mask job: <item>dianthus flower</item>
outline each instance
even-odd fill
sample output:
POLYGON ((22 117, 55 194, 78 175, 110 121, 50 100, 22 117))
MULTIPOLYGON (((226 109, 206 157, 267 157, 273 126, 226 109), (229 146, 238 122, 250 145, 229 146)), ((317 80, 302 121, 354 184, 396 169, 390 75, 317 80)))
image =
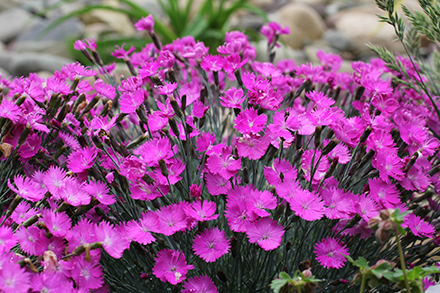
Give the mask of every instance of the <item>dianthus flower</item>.
POLYGON ((92 146, 90 146, 71 153, 68 158, 67 167, 72 171, 76 173, 80 173, 92 167, 98 154, 98 151, 92 146))
POLYGON ((431 224, 427 223, 424 221, 419 217, 412 213, 405 217, 404 222, 402 225, 404 227, 408 227, 415 236, 422 237, 427 237, 429 238, 434 236, 435 230, 434 226, 431 224))
POLYGON ((215 228, 205 230, 202 234, 196 236, 194 240, 193 249, 196 255, 200 256, 204 260, 207 262, 213 262, 225 254, 229 253, 230 245, 226 237, 224 232, 215 227, 215 228))
POLYGON ((146 91, 143 89, 139 89, 132 92, 125 92, 120 96, 120 100, 119 100, 121 112, 126 114, 135 113, 136 109, 145 101, 146 95, 146 91))
POLYGON ((31 178, 25 177, 21 175, 15 175, 14 177, 14 181, 16 188, 12 184, 10 180, 8 181, 7 182, 8 187, 14 192, 21 197, 27 200, 34 202, 36 202, 44 198, 44 192, 39 185, 35 183, 31 178))
POLYGON ((372 178, 374 179, 369 179, 369 183, 370 193, 371 198, 375 200, 378 204, 382 206, 386 209, 390 208, 394 208, 401 202, 399 196, 400 194, 398 190, 395 185, 391 184, 385 182, 379 178, 372 178))
POLYGON ((17 239, 15 235, 10 227, 3 226, 1 227, 0 228, 0 255, 3 255, 3 253, 8 252, 11 248, 17 244, 17 239))
POLYGON ((215 202, 197 200, 197 201, 193 202, 186 210, 187 215, 188 215, 194 218, 195 220, 200 221, 209 221, 214 220, 218 218, 219 214, 214 214, 216 211, 216 204, 215 202))
POLYGON ((255 217, 267 217, 271 214, 265 210, 267 209, 272 210, 276 208, 277 204, 277 199, 273 194, 266 190, 262 191, 257 190, 253 190, 248 196, 246 202, 247 208, 249 212, 255 214, 255 217))
POLYGON ((246 157, 253 160, 257 160, 261 158, 265 154, 268 147, 270 143, 270 139, 267 135, 262 137, 257 134, 253 134, 249 135, 245 135, 242 137, 237 137, 236 142, 238 154, 241 157, 246 157))
POLYGON ((105 205, 110 205, 116 202, 116 200, 113 195, 108 194, 109 190, 108 186, 104 183, 102 181, 96 180, 98 181, 91 181, 87 184, 86 184, 84 188, 87 193, 92 196, 96 199, 101 203, 105 205))
POLYGON ((272 220, 269 216, 256 221, 249 224, 246 230, 247 235, 250 243, 256 243, 263 249, 267 251, 276 249, 280 246, 284 232, 284 227, 279 225, 276 221, 272 220))
POLYGON ((214 55, 206 55, 202 60, 201 64, 199 65, 206 71, 219 71, 223 69, 224 65, 225 62, 223 57, 222 56, 214 55))
POLYGON ((99 259, 94 259, 90 262, 86 261, 84 257, 80 256, 81 257, 75 257, 72 264, 71 276, 72 278, 80 288, 89 289, 98 289, 104 284, 104 280, 101 267, 99 263, 99 259))
POLYGON ((114 57, 119 58, 117 59, 122 59, 126 61, 130 60, 129 59, 129 54, 131 54, 134 50, 135 52, 135 47, 132 45, 128 51, 125 51, 124 47, 125 45, 125 43, 120 46, 116 45, 117 49, 113 52, 110 54, 114 57))
POLYGON ((2 268, 0 271, 0 291, 6 293, 25 293, 29 292, 30 286, 30 276, 32 276, 17 264, 13 263, 8 260, 2 261, 2 268))
POLYGON ((167 281, 174 285, 178 284, 186 279, 186 275, 188 271, 194 268, 194 265, 187 265, 186 261, 185 256, 182 251, 178 251, 163 249, 158 252, 155 260, 155 264, 153 268, 153 274, 163 282, 167 281))
POLYGON ((263 114, 258 115, 257 110, 252 108, 248 108, 243 111, 236 117, 234 121, 235 123, 235 127, 240 133, 245 134, 255 134, 263 130, 266 124, 267 120, 267 116, 263 114))
POLYGON ((137 30, 140 31, 144 30, 151 34, 155 33, 154 32, 154 19, 152 15, 151 14, 147 16, 142 18, 137 22, 134 25, 137 30))
POLYGON ((205 175, 205 181, 208 192, 212 195, 228 194, 232 187, 230 182, 229 179, 225 179, 223 176, 219 176, 214 174, 210 172, 206 172, 205 175))
POLYGON ((150 232, 157 232, 158 219, 157 214, 152 212, 144 213, 139 221, 132 221, 128 223, 126 228, 127 234, 127 238, 132 239, 132 240, 144 245, 149 244, 155 241, 155 237, 150 232))
POLYGON ((241 166, 241 160, 237 160, 232 156, 231 151, 232 151, 231 147, 224 146, 221 150, 221 154, 213 153, 208 157, 206 164, 210 172, 214 174, 218 174, 225 179, 228 180, 233 176, 240 170, 241 166))
POLYGON ((270 185, 277 186, 285 181, 292 181, 296 180, 297 176, 297 172, 287 160, 283 158, 274 160, 273 165, 273 169, 265 165, 263 172, 265 177, 267 181, 270 185))
POLYGON ((321 199, 318 195, 307 190, 300 189, 297 195, 296 195, 289 201, 291 209, 295 212, 296 215, 307 221, 312 221, 320 219, 323 215, 324 211, 324 204, 321 199))
POLYGON ((183 288, 182 293, 218 293, 218 291, 214 283, 209 276, 204 275, 199 277, 197 276, 191 279, 189 279, 183 284, 183 288))
POLYGON ((275 22, 269 22, 268 24, 263 26, 260 31, 263 35, 267 37, 269 45, 273 44, 271 43, 276 43, 277 39, 278 36, 281 35, 286 34, 290 34, 290 30, 288 27, 282 28, 281 25, 275 22))
POLYGON ((49 231, 53 236, 60 237, 64 237, 68 232, 72 225, 71 223, 71 219, 69 217, 66 213, 55 213, 50 210, 45 210, 42 214, 42 218, 40 221, 44 222, 49 231))
POLYGON ((129 243, 124 234, 121 235, 121 229, 118 227, 115 228, 108 223, 104 221, 97 226, 95 226, 95 233, 97 242, 102 242, 103 247, 107 253, 111 256, 116 259, 121 258, 124 251, 126 249, 129 247, 129 243))
POLYGON ((220 104, 225 107, 228 108, 236 108, 240 109, 241 107, 241 102, 242 104, 246 97, 244 94, 243 90, 240 88, 238 89, 234 87, 230 88, 224 92, 224 94, 219 97, 220 99, 220 104))
POLYGON ((336 268, 338 269, 342 267, 346 261, 344 255, 349 255, 348 250, 344 244, 341 244, 338 240, 328 237, 315 245, 315 250, 316 258, 320 264, 326 268, 336 268))
POLYGON ((178 231, 183 231, 187 229, 189 222, 192 218, 189 218, 185 212, 183 205, 179 204, 173 204, 173 205, 162 207, 159 211, 155 211, 158 218, 157 232, 163 234, 167 236, 171 236, 178 231))

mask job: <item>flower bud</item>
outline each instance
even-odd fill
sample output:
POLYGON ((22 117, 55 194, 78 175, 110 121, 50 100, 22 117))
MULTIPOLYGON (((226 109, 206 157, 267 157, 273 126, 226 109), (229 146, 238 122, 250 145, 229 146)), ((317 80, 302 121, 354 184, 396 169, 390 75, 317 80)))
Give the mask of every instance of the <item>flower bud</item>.
POLYGON ((364 143, 367 139, 370 134, 371 134, 372 130, 372 129, 369 125, 364 131, 362 135, 361 134, 360 143, 364 143))
POLYGON ((163 176, 168 177, 169 174, 168 171, 165 161, 162 159, 160 160, 159 161, 159 165, 161 173, 163 176))
POLYGON ((175 118, 171 117, 167 120, 169 121, 170 127, 176 137, 179 137, 180 135, 180 134, 177 124, 174 119, 175 118))

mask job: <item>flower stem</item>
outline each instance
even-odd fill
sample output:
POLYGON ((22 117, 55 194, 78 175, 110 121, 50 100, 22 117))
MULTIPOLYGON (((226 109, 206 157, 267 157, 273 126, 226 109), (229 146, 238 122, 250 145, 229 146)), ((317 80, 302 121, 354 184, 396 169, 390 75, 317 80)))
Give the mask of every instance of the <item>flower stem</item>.
POLYGON ((360 293, 363 293, 365 291, 366 279, 366 274, 362 274, 362 281, 360 291, 360 293))
POLYGON ((408 280, 405 266, 405 262, 403 252, 400 241, 399 236, 397 229, 396 230, 396 241, 398 249, 401 266, 405 282, 406 291, 409 293, 411 292, 408 280))

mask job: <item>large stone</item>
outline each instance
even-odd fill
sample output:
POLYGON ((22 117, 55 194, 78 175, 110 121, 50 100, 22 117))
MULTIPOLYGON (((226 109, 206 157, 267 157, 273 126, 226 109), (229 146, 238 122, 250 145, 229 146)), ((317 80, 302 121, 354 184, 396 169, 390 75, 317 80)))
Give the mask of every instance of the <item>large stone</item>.
POLYGON ((29 12, 16 8, 0 12, 0 42, 7 42, 9 41, 19 34, 28 23, 32 16, 29 12))
POLYGON ((66 57, 70 58, 71 56, 67 47, 67 43, 64 41, 23 41, 12 44, 11 48, 14 52, 21 53, 31 52, 40 53, 45 53, 58 56, 66 57))
POLYGON ((64 22, 49 30, 48 31, 49 26, 53 23, 54 19, 39 19, 35 21, 32 25, 26 27, 17 37, 17 42, 26 41, 64 41, 69 38, 73 38, 78 37, 83 33, 84 29, 84 24, 76 18, 70 18, 64 22))
POLYGON ((290 35, 283 35, 282 38, 287 45, 294 49, 300 49, 307 43, 320 38, 323 34, 326 28, 324 22, 317 12, 314 9, 307 5, 299 3, 292 3, 281 7, 273 18, 273 20, 279 22, 283 27, 288 26, 290 30, 290 35))
POLYGON ((17 76, 27 75, 34 72, 46 71, 53 72, 60 69, 66 64, 73 63, 74 61, 68 58, 42 53, 18 53, 7 51, 3 51, 5 52, 0 52, 0 67, 4 68, 8 72, 12 75, 17 76))
MULTIPOLYGON (((386 13, 373 4, 366 4, 342 10, 331 17, 329 21, 333 24, 335 28, 353 42, 353 49, 356 54, 364 56, 371 54, 371 50, 365 45, 368 43, 385 47, 391 51, 404 53, 403 47, 400 42, 395 41, 396 35, 393 27, 386 23, 380 23, 376 14, 382 15, 386 15, 386 13)), ((410 11, 416 11, 421 9, 414 0, 409 0, 404 3, 410 11)), ((402 10, 399 6, 396 10, 400 17, 406 20, 402 10)))
POLYGON ((352 51, 354 46, 353 42, 352 41, 347 35, 336 30, 330 29, 332 30, 327 30, 322 37, 323 40, 327 42, 330 46, 338 50, 343 51, 352 51))
MULTIPOLYGON (((298 64, 303 64, 309 61, 306 55, 303 50, 296 50, 286 45, 282 44, 281 43, 280 47, 275 47, 274 49, 275 53, 274 64, 281 60, 286 59, 290 59, 294 60, 298 64)), ((256 60, 262 62, 268 62, 267 45, 267 41, 260 41, 257 43, 252 45, 256 48, 257 56, 256 60)))

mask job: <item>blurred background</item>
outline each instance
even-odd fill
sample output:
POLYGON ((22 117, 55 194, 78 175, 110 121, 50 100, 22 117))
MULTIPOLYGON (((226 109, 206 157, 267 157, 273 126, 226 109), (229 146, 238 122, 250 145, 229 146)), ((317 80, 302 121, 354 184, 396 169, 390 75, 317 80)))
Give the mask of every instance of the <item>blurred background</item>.
MULTIPOLYGON (((319 49, 341 55, 344 60, 341 71, 352 71, 349 62, 355 60, 368 60, 377 56, 364 44, 369 43, 383 46, 395 52, 403 52, 400 42, 394 42, 395 34, 392 27, 384 23, 379 23, 376 14, 384 14, 376 7, 374 0, 0 0, 0 73, 18 76, 36 72, 41 76, 46 77, 66 63, 71 63, 77 60, 85 64, 90 64, 81 54, 73 49, 73 42, 78 39, 97 38, 98 50, 106 64, 118 60, 110 56, 116 45, 133 44, 138 50, 151 40, 141 32, 136 31, 133 24, 142 17, 152 13, 156 21, 155 30, 164 44, 176 38, 191 35, 211 48, 211 52, 215 52, 217 46, 223 43, 224 33, 231 30, 244 31, 257 49, 259 61, 265 61, 267 42, 258 31, 268 21, 275 21, 290 28, 291 34, 282 38, 283 45, 278 49, 275 61, 291 57, 298 63, 317 62, 316 53, 319 49)), ((412 11, 420 9, 416 0, 397 1, 396 10, 403 16, 399 6, 402 2, 412 11)), ((123 74, 127 76, 125 64, 117 64, 117 69, 123 74)), ((430 48, 426 47, 423 54, 429 55, 430 48)))

